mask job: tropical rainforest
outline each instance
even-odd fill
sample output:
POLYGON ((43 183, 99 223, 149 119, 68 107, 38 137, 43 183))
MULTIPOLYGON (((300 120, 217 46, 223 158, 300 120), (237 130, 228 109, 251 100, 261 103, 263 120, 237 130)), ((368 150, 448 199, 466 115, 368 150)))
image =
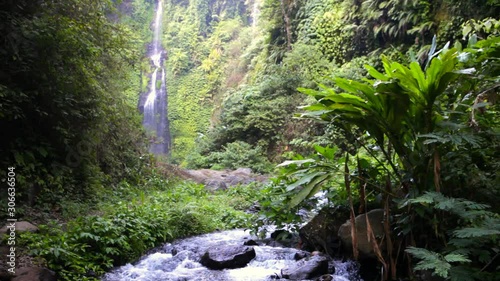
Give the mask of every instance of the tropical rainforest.
POLYGON ((148 152, 149 140, 143 127, 139 101, 148 88, 152 65, 147 52, 153 36, 151 27, 157 2, 152 0, 21 0, 0 2, 0 114, 1 218, 14 217, 40 223, 40 232, 21 234, 16 241, 23 253, 35 257, 37 262, 55 271, 62 280, 94 280, 111 268, 137 259, 149 249, 174 239, 229 228, 252 228, 258 233, 261 225, 298 225, 302 220, 297 211, 313 206, 318 192, 323 193, 332 205, 348 208, 351 219, 374 207, 384 209, 384 249, 377 247, 378 280, 417 280, 419 271, 427 271, 443 280, 499 280, 500 264, 500 133, 499 129, 500 53, 500 2, 496 0, 163 0, 161 43, 167 54, 163 62, 166 72, 171 149, 167 155, 154 155, 148 152), (201 185, 178 178, 183 169, 233 169, 244 167, 272 177, 267 185, 252 184, 211 193, 201 185), (253 214, 244 211, 258 199, 261 213, 253 214))

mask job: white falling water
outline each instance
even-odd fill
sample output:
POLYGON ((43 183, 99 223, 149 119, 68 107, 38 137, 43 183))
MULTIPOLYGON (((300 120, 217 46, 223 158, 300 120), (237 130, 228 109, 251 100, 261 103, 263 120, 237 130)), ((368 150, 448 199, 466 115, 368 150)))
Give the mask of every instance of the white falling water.
POLYGON ((170 145, 170 139, 169 124, 167 114, 167 97, 165 71, 163 67, 164 51, 161 46, 161 42, 160 38, 162 21, 163 8, 163 4, 162 0, 158 0, 158 4, 154 24, 154 38, 152 44, 152 52, 150 56, 154 70, 151 76, 151 80, 148 94, 144 106, 144 115, 143 124, 146 129, 147 130, 151 140, 150 151, 155 154, 168 154, 170 145), (162 78, 158 79, 159 70, 162 78))
POLYGON ((255 30, 257 26, 259 17, 260 15, 260 0, 254 0, 254 2, 252 8, 251 16, 252 20, 252 28, 255 30))

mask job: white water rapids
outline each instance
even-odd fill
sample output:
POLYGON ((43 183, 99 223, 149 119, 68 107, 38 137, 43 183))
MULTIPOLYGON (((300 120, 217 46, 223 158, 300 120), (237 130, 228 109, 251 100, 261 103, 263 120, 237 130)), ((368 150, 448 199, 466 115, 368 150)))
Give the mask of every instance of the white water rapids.
MULTIPOLYGON (((233 230, 207 234, 175 241, 167 244, 160 248, 156 252, 143 257, 136 264, 128 264, 118 268, 103 277, 102 281, 196 281, 251 281, 288 280, 278 278, 282 269, 295 263, 294 256, 299 250, 292 248, 287 248, 264 246, 253 246, 257 255, 246 267, 238 269, 210 270, 200 264, 199 260, 207 249, 218 246, 231 245, 241 245, 249 239, 257 239, 244 230, 233 230)), ((357 267, 355 263, 350 261, 344 262, 334 260, 330 262, 330 268, 335 270, 334 281, 362 281, 357 274, 357 267)))

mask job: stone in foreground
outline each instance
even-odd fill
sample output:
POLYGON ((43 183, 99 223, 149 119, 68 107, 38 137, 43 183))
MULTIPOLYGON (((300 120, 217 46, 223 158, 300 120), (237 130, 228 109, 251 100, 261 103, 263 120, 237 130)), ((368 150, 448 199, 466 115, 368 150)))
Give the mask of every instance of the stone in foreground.
POLYGON ((294 265, 281 270, 282 277, 287 279, 294 280, 299 280, 310 279, 321 276, 328 273, 328 258, 321 256, 317 255, 307 259, 303 259, 299 261, 294 265))
POLYGON ((252 247, 237 245, 232 246, 228 246, 218 247, 208 249, 202 257, 200 263, 206 267, 210 269, 218 270, 227 269, 241 268, 246 266, 256 255, 254 248, 252 247))
MULTIPOLYGON (((368 235, 367 218, 369 222, 374 235, 380 244, 381 237, 385 234, 383 222, 384 220, 384 209, 374 209, 367 213, 359 215, 355 218, 357 246, 361 259, 368 258, 377 258, 372 243, 368 239, 368 235)), ((342 242, 345 252, 352 252, 351 223, 352 222, 348 221, 339 227, 338 235, 342 242)), ((384 250, 384 247, 380 248, 384 250)))

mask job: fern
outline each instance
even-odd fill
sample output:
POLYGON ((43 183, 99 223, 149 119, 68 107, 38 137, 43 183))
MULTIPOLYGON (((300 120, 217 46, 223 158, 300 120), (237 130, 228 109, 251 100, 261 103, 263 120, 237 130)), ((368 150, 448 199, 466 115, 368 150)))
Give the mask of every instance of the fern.
POLYGON ((498 235, 500 234, 500 230, 487 228, 481 227, 483 228, 477 227, 467 227, 469 228, 464 228, 459 230, 455 230, 453 233, 454 236, 460 238, 473 238, 487 236, 498 235))
POLYGON ((412 255, 416 258, 421 260, 417 264, 414 268, 416 270, 433 270, 435 274, 439 276, 444 278, 448 278, 452 267, 451 263, 467 263, 471 262, 466 256, 459 254, 449 254, 445 256, 438 253, 421 248, 410 247, 405 251, 412 255))
POLYGON ((464 199, 447 197, 440 193, 436 192, 425 192, 423 195, 413 199, 409 199, 408 202, 412 204, 432 205, 436 209, 449 212, 457 215, 464 219, 469 220, 473 220, 482 217, 492 217, 495 215, 493 213, 485 210, 491 206, 464 199))
MULTIPOLYGON (((424 139, 423 143, 427 145, 436 143, 439 144, 446 144, 448 143, 454 146, 461 146, 468 145, 474 148, 480 148, 484 142, 482 138, 469 132, 459 131, 461 132, 449 131, 444 131, 440 132, 436 132, 429 134, 421 134, 416 137, 424 139)), ((456 125, 457 127, 460 125, 456 125)))
POLYGON ((455 281, 483 280, 480 274, 473 274, 475 270, 473 266, 467 266, 464 264, 473 264, 477 267, 476 262, 487 266, 493 259, 498 250, 494 245, 498 245, 498 235, 500 235, 500 219, 498 215, 487 210, 488 205, 460 198, 451 198, 437 192, 427 192, 416 198, 407 200, 409 204, 418 204, 431 209, 447 212, 456 215, 460 218, 457 222, 459 226, 449 233, 451 237, 442 253, 438 253, 419 248, 411 247, 406 250, 408 253, 420 260, 414 268, 416 270, 431 270, 438 276, 455 281))
POLYGON ((451 267, 450 274, 451 280, 456 281, 473 281, 476 279, 473 277, 473 273, 469 268, 462 266, 457 266, 452 268, 451 267))
POLYGON ((451 263, 453 262, 468 263, 472 261, 470 260, 463 255, 461 254, 449 254, 444 257, 444 259, 445 261, 451 263))

